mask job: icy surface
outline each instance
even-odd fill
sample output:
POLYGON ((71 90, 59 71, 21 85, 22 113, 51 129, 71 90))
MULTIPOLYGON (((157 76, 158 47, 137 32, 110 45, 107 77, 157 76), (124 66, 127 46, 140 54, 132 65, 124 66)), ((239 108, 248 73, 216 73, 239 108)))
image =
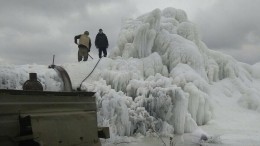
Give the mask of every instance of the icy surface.
POLYGON ((47 68, 49 67, 42 65, 35 65, 37 64, 31 65, 20 65, 20 66, 4 64, 0 64, 0 89, 16 89, 21 90, 24 83, 26 81, 29 79, 29 73, 37 73, 38 82, 39 80, 43 86, 43 89, 49 91, 61 91, 63 88, 63 84, 61 78, 58 77, 56 72, 53 70, 47 68))
MULTIPOLYGON (((237 61, 230 56, 209 49, 201 40, 195 25, 189 21, 186 13, 182 10, 171 8, 167 8, 163 10, 157 9, 149 13, 143 15, 135 19, 130 19, 125 21, 120 32, 117 45, 110 53, 109 58, 102 58, 96 69, 93 73, 82 85, 82 90, 96 92, 98 112, 98 124, 101 126, 109 126, 112 138, 104 143, 108 145, 119 143, 128 143, 136 140, 122 136, 136 136, 140 134, 148 137, 157 135, 169 137, 184 134, 184 138, 180 136, 178 139, 180 146, 190 136, 200 137, 202 135, 210 136, 216 134, 223 138, 223 143, 237 145, 238 143, 227 141, 225 139, 236 141, 240 137, 245 137, 239 142, 247 141, 243 144, 250 141, 254 144, 260 143, 256 137, 260 135, 260 124, 258 124, 260 119, 260 63, 251 66, 237 61)), ((27 65, 19 66, 4 64, 0 66, 0 89, 22 89, 22 85, 28 78, 28 72, 37 72, 39 81, 43 84, 45 90, 60 91, 63 89, 61 80, 55 72, 42 65, 27 65)), ((62 65, 67 71, 71 78, 73 88, 76 89, 84 78, 91 72, 98 60, 94 59, 86 62, 63 64, 62 65)))

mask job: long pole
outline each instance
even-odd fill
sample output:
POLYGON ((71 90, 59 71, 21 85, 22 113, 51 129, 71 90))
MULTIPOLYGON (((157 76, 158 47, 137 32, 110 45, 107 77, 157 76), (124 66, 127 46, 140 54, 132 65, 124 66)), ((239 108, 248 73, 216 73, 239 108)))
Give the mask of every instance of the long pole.
POLYGON ((91 58, 92 59, 94 58, 89 54, 88 54, 91 58))
POLYGON ((53 54, 53 60, 52 65, 54 65, 55 54, 54 56, 53 54))

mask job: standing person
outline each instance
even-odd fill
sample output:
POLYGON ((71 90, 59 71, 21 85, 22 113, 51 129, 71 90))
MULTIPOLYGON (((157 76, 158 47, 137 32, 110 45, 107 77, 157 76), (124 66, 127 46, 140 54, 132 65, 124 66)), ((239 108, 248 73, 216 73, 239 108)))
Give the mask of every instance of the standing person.
POLYGON ((84 34, 78 35, 74 37, 74 41, 76 45, 77 44, 79 49, 78 52, 78 62, 82 61, 82 57, 83 59, 83 61, 87 61, 88 57, 88 53, 90 52, 91 44, 91 40, 89 36, 89 32, 87 31, 85 31, 84 34), (79 39, 79 43, 77 43, 77 39, 79 39))
POLYGON ((99 50, 99 58, 103 57, 102 56, 102 51, 103 53, 105 58, 107 55, 107 49, 109 45, 108 42, 107 36, 104 34, 102 29, 99 29, 99 32, 96 36, 95 41, 95 45, 99 50))

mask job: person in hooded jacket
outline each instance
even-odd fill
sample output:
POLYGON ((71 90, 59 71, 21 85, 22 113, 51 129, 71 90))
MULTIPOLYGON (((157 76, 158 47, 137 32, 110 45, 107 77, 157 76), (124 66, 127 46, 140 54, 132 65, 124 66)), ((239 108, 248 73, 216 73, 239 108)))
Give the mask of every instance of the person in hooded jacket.
POLYGON ((89 55, 88 53, 90 52, 91 44, 91 40, 89 36, 89 32, 87 31, 85 31, 84 34, 78 35, 74 37, 74 41, 76 45, 77 44, 79 49, 78 52, 78 62, 82 61, 83 58, 83 61, 87 61, 88 59, 88 55, 89 55), (77 39, 79 39, 79 43, 77 43, 77 39))
POLYGON ((99 50, 99 58, 103 57, 102 56, 102 51, 103 53, 105 58, 107 55, 107 49, 109 45, 108 40, 106 34, 104 34, 102 29, 99 29, 99 32, 96 36, 95 41, 95 45, 99 50))

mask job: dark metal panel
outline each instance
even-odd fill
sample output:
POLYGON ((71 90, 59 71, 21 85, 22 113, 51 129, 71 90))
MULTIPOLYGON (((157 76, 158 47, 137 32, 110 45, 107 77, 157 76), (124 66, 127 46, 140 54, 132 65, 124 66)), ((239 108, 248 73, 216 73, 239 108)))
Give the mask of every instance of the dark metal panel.
POLYGON ((31 112, 31 113, 48 112, 58 112, 77 111, 96 111, 96 105, 91 103, 92 104, 86 103, 78 104, 72 105, 74 104, 48 104, 50 103, 44 104, 25 104, 21 103, 15 104, 10 104, 6 103, 8 104, 0 104, 0 114, 15 114, 31 112))
POLYGON ((30 114, 32 125, 33 134, 37 141, 38 142, 44 145, 53 146, 59 145, 60 146, 84 145, 92 146, 100 143, 98 137, 97 127, 96 112, 67 112, 65 113, 56 113, 30 114))
POLYGON ((95 92, 61 92, 45 91, 29 91, 17 90, 1 89, 0 90, 0 95, 6 94, 13 95, 42 95, 47 96, 45 95, 61 96, 87 96, 91 97, 89 96, 94 96, 95 92))
POLYGON ((0 94, 0 103, 9 102, 15 103, 18 102, 29 102, 33 103, 50 102, 87 102, 94 103, 95 101, 95 97, 93 96, 63 96, 45 95, 14 95, 4 94, 6 95, 0 94))
MULTIPOLYGON (((38 119, 45 118, 45 121, 51 121, 52 123, 59 122, 61 123, 59 129, 61 134, 66 129, 73 132, 74 127, 79 130, 77 135, 76 142, 80 141, 79 145, 100 146, 100 143, 97 137, 96 105, 96 101, 94 96, 95 92, 60 92, 32 91, 10 90, 6 90, 0 89, 0 145, 11 146, 16 146, 18 142, 14 139, 25 138, 20 136, 19 135, 19 115, 25 115, 33 116, 33 119, 38 119), (83 140, 85 136, 93 137, 93 134, 95 138, 90 141, 85 141, 83 140), (83 138, 83 139, 78 136, 82 133, 86 133, 87 129, 87 133, 83 138), (61 127, 72 126, 68 128, 60 129, 61 127), (84 121, 88 121, 89 125, 84 121), (84 132, 80 132, 80 130, 84 130, 84 132), (81 126, 87 126, 83 128, 81 126), (90 113, 92 114, 85 114, 90 113)), ((66 142, 66 138, 74 134, 70 133, 67 135, 61 135, 62 139, 66 142)), ((39 129, 44 130, 41 126, 39 129)), ((48 122, 44 124, 48 126, 48 122)), ((49 132, 50 136, 53 134, 49 132)), ((54 140, 57 142, 57 139, 54 140)), ((51 127, 48 128, 52 129, 51 127)))

